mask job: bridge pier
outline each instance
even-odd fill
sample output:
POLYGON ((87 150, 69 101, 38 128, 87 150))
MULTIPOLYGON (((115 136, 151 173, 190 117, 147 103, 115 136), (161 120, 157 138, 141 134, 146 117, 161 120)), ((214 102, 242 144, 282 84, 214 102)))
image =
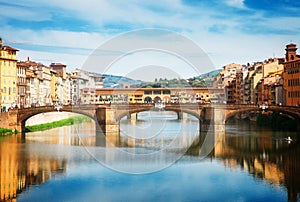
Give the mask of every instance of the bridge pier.
POLYGON ((179 112, 181 111, 177 112, 177 116, 178 120, 184 119, 183 118, 183 112, 179 112))
POLYGON ((21 122, 19 122, 18 117, 18 109, 12 109, 14 110, 10 110, 7 112, 0 113, 0 127, 9 129, 14 130, 16 130, 20 132, 25 130, 25 122, 23 126, 21 122))
POLYGON ((211 131, 225 131, 225 121, 226 109, 212 107, 208 107, 204 109, 203 109, 200 116, 202 120, 201 122, 200 120, 200 131, 204 132, 211 131))
POLYGON ((177 116, 178 120, 187 119, 188 114, 181 111, 175 113, 177 113, 177 116))
POLYGON ((119 121, 117 121, 116 114, 116 110, 110 107, 111 108, 101 107, 103 108, 98 108, 96 109, 95 120, 97 127, 96 125, 96 129, 97 131, 101 131, 107 135, 110 134, 114 134, 114 135, 119 133, 119 121))
POLYGON ((127 117, 128 120, 137 120, 138 118, 138 113, 130 113, 132 114, 128 114, 127 117))
POLYGON ((220 109, 216 108, 215 107, 213 116, 214 124, 214 130, 217 131, 225 131, 225 123, 226 109, 220 109))
POLYGON ((213 119, 213 109, 210 107, 206 107, 201 110, 200 119, 203 121, 199 121, 200 124, 199 129, 200 127, 200 132, 206 132, 210 130, 211 130, 210 127, 211 123, 213 119))

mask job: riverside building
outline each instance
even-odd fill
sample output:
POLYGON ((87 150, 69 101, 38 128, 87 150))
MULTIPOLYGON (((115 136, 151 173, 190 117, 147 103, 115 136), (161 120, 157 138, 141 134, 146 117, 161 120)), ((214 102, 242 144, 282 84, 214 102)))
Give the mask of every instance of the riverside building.
POLYGON ((296 54, 297 49, 296 44, 288 44, 286 47, 286 56, 284 66, 284 71, 283 75, 284 79, 284 88, 286 92, 286 105, 291 106, 299 106, 300 104, 300 56, 296 54))
POLYGON ((1 77, 0 85, 0 89, 1 89, 0 93, 1 111, 6 111, 10 108, 12 108, 16 106, 17 100, 17 76, 16 78, 17 72, 17 59, 16 54, 18 50, 9 46, 3 46, 1 37, 0 40, 0 79, 1 77))

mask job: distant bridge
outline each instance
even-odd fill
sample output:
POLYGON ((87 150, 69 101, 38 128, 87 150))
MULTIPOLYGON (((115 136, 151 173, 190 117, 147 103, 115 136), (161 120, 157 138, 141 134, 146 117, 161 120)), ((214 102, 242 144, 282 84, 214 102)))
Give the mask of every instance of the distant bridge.
MULTIPOLYGON (((182 116, 182 113, 186 113, 194 116, 199 119, 200 127, 206 123, 215 125, 224 126, 226 121, 230 118, 240 113, 261 111, 263 110, 256 105, 246 105, 224 104, 217 104, 179 103, 166 103, 159 107, 152 103, 145 103, 135 104, 129 103, 131 104, 121 104, 79 105, 70 105, 62 106, 59 111, 78 113, 94 119, 103 132, 114 131, 119 131, 119 121, 125 116, 129 116, 132 114, 144 111, 155 110, 175 111, 178 115, 179 120, 182 116)), ((29 118, 38 114, 57 111, 57 109, 53 106, 46 106, 44 107, 14 109, 0 115, 0 127, 15 129, 19 131, 25 131, 25 123, 29 118)), ((274 106, 267 106, 269 107, 265 110, 278 112, 289 116, 299 121, 298 128, 300 124, 300 107, 274 106)))

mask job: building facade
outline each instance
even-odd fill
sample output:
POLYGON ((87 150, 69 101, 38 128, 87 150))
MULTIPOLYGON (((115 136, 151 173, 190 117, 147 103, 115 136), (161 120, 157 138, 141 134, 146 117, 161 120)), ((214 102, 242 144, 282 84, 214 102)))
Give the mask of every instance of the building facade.
POLYGON ((51 90, 51 94, 52 100, 54 104, 58 104, 57 103, 65 105, 72 104, 72 83, 70 79, 70 77, 67 73, 66 68, 67 66, 63 64, 59 63, 52 63, 50 64, 51 74, 51 79, 52 77, 51 86, 55 89, 51 90))
POLYGON ((17 64, 17 105, 19 108, 23 108, 25 106, 26 100, 26 85, 27 87, 26 80, 26 65, 24 65, 19 62, 17 64))
POLYGON ((300 56, 296 54, 297 49, 296 44, 288 44, 286 47, 286 60, 284 64, 284 71, 283 75, 284 81, 284 89, 286 93, 286 105, 291 106, 300 106, 300 56))
POLYGON ((17 102, 18 98, 17 93, 17 58, 16 54, 18 50, 9 46, 5 46, 2 44, 2 40, 0 37, 0 79, 1 77, 0 86, 1 92, 0 96, 1 106, 1 111, 6 111, 10 108, 12 108, 16 107, 17 102))
POLYGON ((220 88, 189 88, 185 89, 175 88, 142 88, 138 89, 132 88, 103 88, 95 90, 95 102, 91 104, 98 104, 121 103, 204 103, 224 103, 224 90, 220 88))
POLYGON ((96 90, 104 88, 103 87, 103 81, 105 77, 101 75, 83 70, 79 69, 77 69, 71 72, 70 71, 70 75, 71 81, 70 82, 72 85, 71 89, 72 95, 71 94, 73 104, 79 104, 77 103, 86 104, 95 103, 99 102, 99 98, 96 97, 96 90))
POLYGON ((244 94, 243 84, 244 80, 243 79, 243 71, 245 67, 241 65, 233 63, 227 65, 223 67, 223 69, 220 73, 220 74, 217 78, 215 83, 214 84, 215 87, 219 88, 223 88, 224 90, 225 99, 224 102, 230 104, 236 103, 237 104, 241 104, 243 101, 243 92, 244 94))

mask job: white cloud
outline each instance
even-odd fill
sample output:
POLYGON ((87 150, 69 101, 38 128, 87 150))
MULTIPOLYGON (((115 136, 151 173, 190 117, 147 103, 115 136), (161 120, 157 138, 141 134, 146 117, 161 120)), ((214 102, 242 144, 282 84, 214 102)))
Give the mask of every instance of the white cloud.
POLYGON ((35 9, 32 7, 17 6, 5 5, 0 5, 0 9, 1 11, 0 16, 4 17, 2 18, 8 17, 14 19, 18 19, 32 21, 38 21, 49 20, 51 19, 51 15, 48 11, 44 10, 35 9))
POLYGON ((245 9, 246 8, 244 4, 244 0, 226 0, 227 5, 238 8, 243 9, 245 9))
POLYGON ((67 65, 67 71, 70 71, 75 69, 76 68, 82 68, 82 67, 88 56, 71 54, 53 53, 36 51, 22 50, 20 50, 17 54, 17 56, 18 60, 25 61, 29 56, 29 59, 33 61, 40 62, 45 65, 49 66, 52 62, 58 62, 67 65))
POLYGON ((107 40, 110 36, 105 34, 82 32, 63 31, 53 30, 38 30, 24 29, 20 29, 16 27, 7 26, 2 28, 1 33, 1 37, 5 38, 9 41, 17 41, 30 43, 34 45, 43 45, 67 47, 88 48, 95 49, 103 40, 107 40))
MULTIPOLYGON (((229 13, 227 14, 225 8, 222 12, 213 8, 198 6, 193 7, 185 5, 179 0, 164 0, 156 2, 144 0, 123 1, 123 0, 110 1, 104 0, 68 0, 64 1, 56 0, 43 2, 36 0, 30 0, 23 3, 17 3, 21 6, 14 8, 10 6, 10 12, 14 12, 21 11, 15 18, 21 18, 29 21, 34 18, 37 20, 51 19, 51 14, 55 9, 68 15, 92 24, 95 28, 93 32, 87 30, 79 32, 71 31, 55 30, 56 29, 38 30, 23 29, 9 25, 5 25, 1 27, 1 37, 9 41, 24 42, 28 42, 33 45, 42 45, 46 46, 82 48, 91 50, 95 49, 106 41, 123 31, 128 31, 138 28, 147 28, 152 27, 175 30, 197 43, 204 51, 208 53, 216 67, 219 68, 229 63, 235 62, 243 64, 247 62, 262 60, 272 56, 281 57, 284 53, 284 46, 292 40, 294 43, 300 43, 300 39, 299 34, 279 34, 275 35, 270 33, 267 36, 262 33, 254 35, 251 31, 251 26, 250 27, 249 33, 241 32, 244 25, 255 25, 257 29, 264 30, 264 28, 275 29, 282 27, 287 27, 288 31, 299 31, 299 18, 295 17, 287 17, 265 18, 261 13, 254 11, 252 15, 242 17, 229 13), (25 10, 20 8, 35 4, 36 10, 25 10), (210 28, 215 27, 222 29, 220 33, 216 32, 221 30, 215 29, 216 33, 210 32, 210 28), (51 12, 47 11, 48 6, 51 12), (96 32, 97 28, 100 32, 96 32)), ((26 59, 28 55, 33 59, 40 59, 65 63, 70 67, 81 67, 88 55, 73 52, 59 53, 22 50, 19 53, 20 59, 26 59)), ((241 9, 246 9, 245 5, 243 0, 224 0, 228 6, 241 9)), ((5 23, 5 20, 1 19, 1 24, 5 23)))

